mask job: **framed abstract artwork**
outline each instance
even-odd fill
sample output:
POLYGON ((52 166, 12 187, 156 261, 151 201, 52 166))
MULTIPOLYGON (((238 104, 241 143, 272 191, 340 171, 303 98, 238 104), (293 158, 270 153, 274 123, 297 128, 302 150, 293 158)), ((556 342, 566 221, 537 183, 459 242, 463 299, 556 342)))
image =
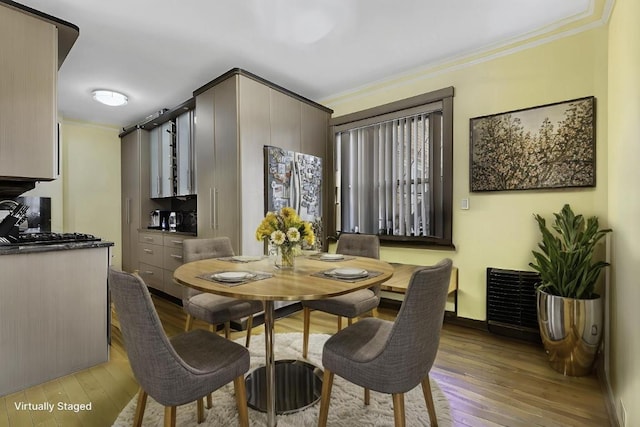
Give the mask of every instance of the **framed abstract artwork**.
POLYGON ((470 119, 470 188, 471 192, 562 188, 573 187, 595 187, 595 97, 586 97, 567 101, 508 112, 478 117, 470 119))

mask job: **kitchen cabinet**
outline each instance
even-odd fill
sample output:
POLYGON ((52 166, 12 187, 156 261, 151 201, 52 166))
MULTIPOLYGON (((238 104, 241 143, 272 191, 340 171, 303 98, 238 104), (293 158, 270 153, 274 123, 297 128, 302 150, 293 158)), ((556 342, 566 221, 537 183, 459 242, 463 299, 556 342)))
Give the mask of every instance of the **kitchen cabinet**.
POLYGON ((182 287, 173 283, 173 271, 182 264, 182 248, 183 240, 190 238, 190 236, 164 232, 139 232, 139 273, 148 286, 161 291, 177 298, 182 298, 182 287))
MULTIPOLYGON (((187 196, 195 194, 194 175, 194 168, 195 162, 194 155, 193 120, 194 116, 193 111, 189 110, 151 129, 150 134, 150 193, 152 198, 162 198, 178 196, 187 196)), ((172 116, 169 112, 166 116, 172 116)))
MULTIPOLYGON (((236 253, 256 255, 263 252, 263 244, 255 240, 255 230, 264 216, 264 171, 263 146, 270 145, 311 154, 325 159, 328 154, 327 131, 331 110, 243 70, 233 69, 194 92, 197 123, 195 127, 196 165, 196 179, 198 198, 198 237, 228 236, 236 253)), ((323 211, 328 212, 325 205, 323 211)))
POLYGON ((150 154, 150 194, 152 198, 158 198, 171 197, 175 195, 175 176, 174 172, 175 160, 174 147, 175 123, 172 121, 168 121, 155 128, 150 131, 150 142, 149 146, 150 154))
POLYGON ((150 198, 149 180, 150 174, 150 161, 149 150, 150 136, 148 131, 141 129, 135 129, 129 133, 121 134, 121 201, 122 255, 122 269, 131 273, 139 268, 139 245, 138 230, 147 226, 149 214, 153 209, 160 209, 159 205, 150 198))
POLYGON ((194 114, 192 109, 176 117, 175 121, 176 135, 175 148, 176 146, 176 154, 175 158, 176 164, 176 196, 186 196, 196 194, 195 187, 195 176, 194 172, 195 166, 194 135, 194 114))
POLYGON ((39 178, 45 180, 54 179, 58 173, 56 165, 57 123, 57 31, 54 25, 0 5, 0 64, 0 92, 3 98, 0 107, 0 175, 7 177, 39 178))
POLYGON ((52 180, 58 176, 57 71, 77 37, 78 28, 56 18, 31 10, 24 10, 22 6, 16 3, 8 4, 0 3, 0 104, 0 180, 52 180))

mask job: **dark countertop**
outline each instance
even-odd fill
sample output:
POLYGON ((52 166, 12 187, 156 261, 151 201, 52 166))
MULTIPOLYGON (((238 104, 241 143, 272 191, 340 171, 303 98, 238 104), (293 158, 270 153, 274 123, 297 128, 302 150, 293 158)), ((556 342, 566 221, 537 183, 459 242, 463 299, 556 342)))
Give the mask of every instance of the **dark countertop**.
POLYGON ((85 249, 92 248, 109 247, 114 245, 114 242, 102 241, 86 241, 82 242, 77 242, 53 244, 41 244, 17 246, 8 245, 6 246, 0 246, 0 255, 10 255, 34 253, 66 250, 85 249))
POLYGON ((141 228, 137 230, 140 232, 149 233, 156 233, 168 235, 178 235, 196 237, 197 233, 188 232, 174 231, 159 229, 158 229, 141 228))

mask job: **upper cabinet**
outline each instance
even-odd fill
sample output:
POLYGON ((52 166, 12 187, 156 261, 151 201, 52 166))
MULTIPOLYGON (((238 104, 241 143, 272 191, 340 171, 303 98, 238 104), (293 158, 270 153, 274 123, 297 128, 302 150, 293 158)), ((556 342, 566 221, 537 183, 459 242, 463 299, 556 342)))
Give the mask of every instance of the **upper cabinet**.
POLYGON ((0 180, 52 180, 58 176, 57 74, 59 66, 78 36, 78 29, 73 25, 14 3, 0 2, 0 180))
POLYGON ((150 193, 152 198, 158 198, 171 197, 175 195, 175 178, 174 169, 175 159, 174 150, 175 144, 174 140, 175 130, 175 122, 169 121, 151 130, 150 135, 150 193))
POLYGON ((163 114, 162 119, 150 125, 143 125, 143 129, 150 129, 150 142, 149 146, 150 160, 150 194, 152 198, 164 198, 195 195, 195 186, 194 129, 194 115, 192 110, 181 107, 163 114))
POLYGON ((175 121, 176 137, 175 145, 176 149, 175 157, 176 169, 176 196, 182 196, 192 195, 196 193, 195 188, 195 156, 194 145, 195 141, 194 134, 194 112, 190 110, 178 116, 175 121))

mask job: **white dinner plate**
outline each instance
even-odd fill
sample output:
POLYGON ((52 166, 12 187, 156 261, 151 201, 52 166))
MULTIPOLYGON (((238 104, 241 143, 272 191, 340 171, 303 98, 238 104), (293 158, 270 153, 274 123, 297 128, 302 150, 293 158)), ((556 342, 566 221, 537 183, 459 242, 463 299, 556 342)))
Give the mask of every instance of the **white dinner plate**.
POLYGON ((340 254, 336 254, 327 253, 320 255, 320 259, 325 260, 339 260, 344 259, 344 255, 340 254))
POLYGON ((224 272, 213 274, 212 277, 216 280, 224 282, 238 282, 255 277, 255 274, 249 272, 235 271, 230 272, 224 272))
POLYGON ((332 270, 332 274, 337 277, 342 278, 358 278, 365 277, 369 274, 366 270, 353 268, 340 268, 332 270))
POLYGON ((262 259, 262 258, 263 257, 259 256, 237 255, 239 256, 233 256, 232 259, 236 261, 243 262, 247 262, 258 261, 262 259))

